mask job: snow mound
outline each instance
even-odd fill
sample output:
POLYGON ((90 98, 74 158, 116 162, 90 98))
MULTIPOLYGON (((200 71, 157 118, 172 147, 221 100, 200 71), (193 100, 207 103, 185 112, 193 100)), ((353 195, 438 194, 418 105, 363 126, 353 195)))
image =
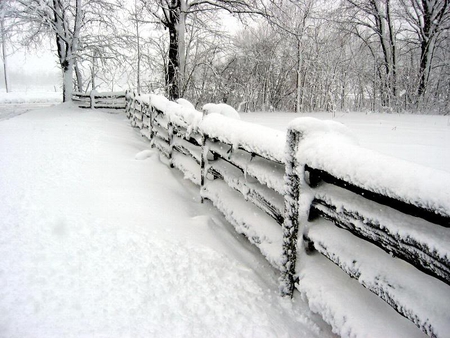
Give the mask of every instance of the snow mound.
POLYGON ((239 145, 249 152, 257 153, 269 159, 284 163, 285 159, 284 147, 286 138, 285 133, 266 127, 238 120, 228 118, 218 114, 211 114, 206 116, 201 123, 201 130, 213 138, 216 138, 222 142, 233 145, 236 150, 239 145))
POLYGON ((151 150, 147 149, 149 150, 144 150, 136 154, 135 157, 136 160, 144 160, 151 157, 155 155, 157 153, 153 150, 151 150))
POLYGON ((236 119, 240 119, 240 116, 238 112, 232 107, 228 105, 223 103, 217 104, 211 103, 209 103, 204 105, 202 109, 204 113, 204 115, 215 114, 219 114, 232 118, 236 119))
POLYGON ((183 98, 180 98, 176 100, 177 103, 182 106, 186 108, 193 109, 195 110, 195 106, 190 102, 187 100, 183 98))

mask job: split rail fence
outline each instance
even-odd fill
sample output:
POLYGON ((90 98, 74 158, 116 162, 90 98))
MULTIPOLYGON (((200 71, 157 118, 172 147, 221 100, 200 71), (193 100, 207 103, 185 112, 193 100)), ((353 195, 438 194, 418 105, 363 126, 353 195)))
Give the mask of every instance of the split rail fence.
POLYGON ((88 93, 74 92, 72 95, 72 101, 77 103, 80 108, 87 108, 96 109, 94 108, 103 109, 125 109, 125 92, 104 92, 100 93, 94 90, 88 93))
POLYGON ((296 289, 307 299, 312 310, 319 313, 332 327, 334 332, 344 336, 397 337, 418 337, 424 334, 434 337, 450 337, 450 175, 373 152, 354 143, 345 128, 334 122, 303 118, 293 120, 286 135, 271 129, 213 114, 207 116, 156 95, 137 96, 129 92, 126 96, 126 113, 131 122, 167 160, 169 165, 182 171, 185 177, 199 186, 201 198, 210 200, 236 229, 256 245, 271 264, 281 272, 281 293, 291 297, 296 289))

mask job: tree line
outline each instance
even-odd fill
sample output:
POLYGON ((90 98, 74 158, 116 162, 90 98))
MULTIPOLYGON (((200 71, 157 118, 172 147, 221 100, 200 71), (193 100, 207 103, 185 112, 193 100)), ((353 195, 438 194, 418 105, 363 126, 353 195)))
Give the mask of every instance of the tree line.
POLYGON ((84 91, 100 88, 114 90, 120 87, 130 87, 139 92, 161 91, 172 99, 183 97, 198 105, 208 102, 226 102, 243 111, 268 110, 303 111, 361 111, 449 113, 450 97, 450 0, 144 0, 1 0, 0 5, 0 38, 6 85, 8 46, 19 44, 31 47, 41 45, 44 39, 51 39, 61 67, 64 100, 70 100, 73 89, 84 91), (240 29, 231 31, 223 26, 224 15, 240 20, 240 29))

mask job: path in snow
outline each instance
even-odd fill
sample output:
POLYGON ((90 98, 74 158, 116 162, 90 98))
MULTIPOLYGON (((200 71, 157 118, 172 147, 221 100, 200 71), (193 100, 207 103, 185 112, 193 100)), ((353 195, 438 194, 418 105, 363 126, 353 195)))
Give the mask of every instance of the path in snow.
POLYGON ((1 104, 0 102, 0 121, 12 118, 23 114, 36 109, 50 106, 53 104, 47 103, 32 103, 10 104, 1 104))
POLYGON ((233 230, 210 204, 200 205, 197 188, 184 181, 179 173, 166 167, 121 114, 77 109, 68 104, 34 111, 0 122, 0 292, 0 337, 299 337, 331 337, 329 329, 298 297, 292 302, 280 298, 277 293, 277 274, 262 258, 257 250, 233 230))

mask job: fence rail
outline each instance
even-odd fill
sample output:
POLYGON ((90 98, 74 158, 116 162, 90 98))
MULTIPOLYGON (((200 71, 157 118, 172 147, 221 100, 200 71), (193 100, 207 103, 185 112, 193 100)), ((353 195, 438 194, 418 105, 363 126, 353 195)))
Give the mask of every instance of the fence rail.
POLYGON ((269 262, 281 272, 281 292, 290 297, 296 289, 304 295, 314 310, 320 313, 336 332, 344 336, 421 336, 422 332, 434 337, 446 337, 450 331, 450 228, 450 175, 379 154, 358 146, 344 127, 334 122, 303 118, 293 120, 286 135, 270 129, 215 114, 204 116, 198 111, 184 107, 157 95, 136 96, 132 93, 126 93, 126 112, 131 124, 159 150, 169 165, 182 171, 185 177, 199 186, 201 198, 210 200, 236 229, 258 247, 269 262))
POLYGON ((80 108, 87 108, 96 109, 94 108, 103 109, 125 109, 125 92, 106 92, 100 93, 94 90, 88 93, 73 92, 72 96, 72 100, 78 104, 80 108))

